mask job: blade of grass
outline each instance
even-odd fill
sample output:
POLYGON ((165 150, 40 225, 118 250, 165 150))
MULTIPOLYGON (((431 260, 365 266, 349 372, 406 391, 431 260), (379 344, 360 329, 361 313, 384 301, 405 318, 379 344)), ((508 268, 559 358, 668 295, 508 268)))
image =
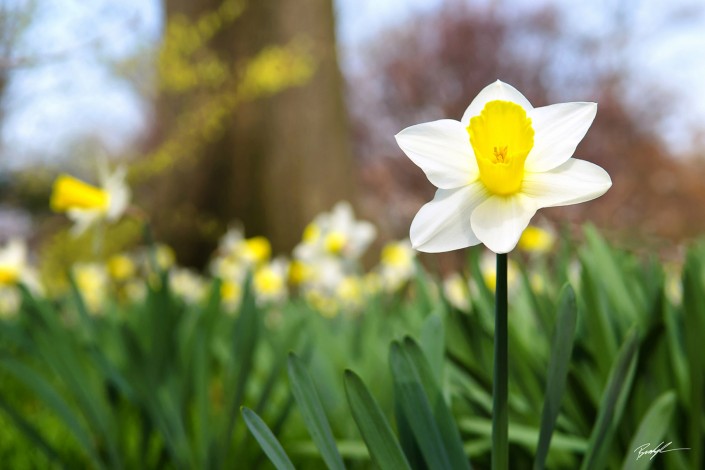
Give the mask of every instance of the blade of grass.
MULTIPOLYGON (((53 462, 57 464, 62 468, 65 468, 61 461, 61 457, 55 448, 53 448, 30 423, 7 402, 4 397, 0 394, 0 407, 6 414, 33 444, 39 449, 53 462)), ((106 468, 100 462, 96 462, 96 468, 106 468)))
POLYGON ((534 469, 539 470, 544 468, 557 418, 560 410, 560 406, 565 389, 569 366, 573 348, 577 319, 577 310, 575 294, 570 285, 565 285, 560 295, 557 323, 553 339, 552 353, 548 368, 546 391, 542 414, 540 431, 534 464, 534 469))
POLYGON ((241 413, 246 425, 257 441, 265 453, 277 470, 294 470, 295 468, 280 443, 266 424, 256 413, 245 407, 241 407, 241 413))
POLYGON ((631 452, 625 456, 622 470, 645 470, 649 468, 653 462, 649 456, 638 456, 639 446, 647 445, 650 448, 656 447, 668 430, 670 426, 676 403, 676 394, 672 391, 668 391, 660 396, 649 409, 643 418, 627 449, 631 452))
POLYGON ((705 329, 705 297, 703 293, 703 286, 705 282, 705 245, 699 245, 688 251, 683 272, 683 328, 685 347, 688 365, 689 393, 689 405, 691 410, 696 410, 689 420, 689 428, 687 432, 688 442, 692 443, 689 457, 692 469, 700 469, 703 465, 703 433, 703 413, 705 389, 705 358, 702 351, 702 333, 705 329))
POLYGON ((407 336, 402 343, 402 350, 407 359, 416 371, 420 379, 431 407, 449 458, 454 469, 467 469, 471 467, 463 450, 463 444, 455 420, 446 403, 426 356, 419 346, 412 338, 407 336))
POLYGON ((0 361, 0 365, 7 371, 27 386, 45 406, 54 411, 66 427, 73 435, 81 445, 86 452, 93 463, 98 466, 99 458, 96 452, 94 443, 86 431, 78 417, 52 385, 32 369, 17 361, 8 357, 3 357, 0 361))
POLYGON ((345 375, 345 389, 349 405, 354 419, 373 460, 381 470, 411 469, 399 443, 393 433, 379 406, 361 379, 352 370, 346 370, 345 375))
MULTIPOLYGON (((541 430, 536 428, 518 424, 513 424, 509 430, 509 441, 522 446, 528 450, 533 450, 539 437, 541 430)), ((587 439, 565 434, 559 434, 554 432, 551 442, 552 448, 558 451, 564 451, 578 453, 582 454, 586 452, 588 443, 587 439)), ((466 418, 459 421, 460 428, 465 432, 476 434, 487 439, 488 443, 491 436, 491 421, 485 418, 466 418)))
POLYGON ((581 470, 586 470, 598 468, 605 468, 605 458, 613 429, 618 423, 621 417, 626 397, 631 387, 639 345, 639 336, 635 326, 629 332, 616 359, 608 380, 598 412, 597 419, 590 437, 587 454, 582 463, 581 470))
POLYGON ((431 365, 431 369, 434 373, 434 378, 437 384, 442 383, 443 371, 443 366, 445 354, 445 336, 443 322, 442 318, 437 313, 426 318, 423 323, 421 331, 421 345, 424 351, 426 357, 431 365))
POLYGON ((395 341, 391 343, 390 354, 390 367, 395 385, 396 397, 400 405, 405 419, 409 426, 429 468, 436 469, 452 469, 450 459, 446 451, 442 436, 437 424, 430 404, 416 370, 405 355, 399 342, 395 341))
POLYGON ((252 288, 252 276, 248 274, 244 286, 244 293, 239 316, 233 327, 233 351, 231 368, 226 376, 225 388, 233 391, 230 402, 226 406, 226 431, 223 437, 222 450, 223 460, 228 453, 237 418, 236 410, 241 406, 244 399, 245 389, 251 372, 253 368, 255 351, 259 338, 259 313, 252 288))
POLYGON ((339 453, 328 421, 311 376, 304 365, 293 352, 288 355, 288 372, 292 387, 292 391, 309 433, 328 467, 334 470, 344 470, 345 466, 339 453))

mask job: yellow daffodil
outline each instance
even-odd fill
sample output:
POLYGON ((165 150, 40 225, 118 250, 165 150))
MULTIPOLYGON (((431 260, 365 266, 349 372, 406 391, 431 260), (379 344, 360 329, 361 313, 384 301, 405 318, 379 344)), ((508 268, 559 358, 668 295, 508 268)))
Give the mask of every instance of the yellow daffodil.
POLYGON ((38 277, 34 269, 29 265, 27 260, 28 256, 26 243, 20 239, 10 239, 4 246, 0 247, 0 288, 5 287, 10 289, 14 289, 16 284, 21 283, 34 292, 41 292, 42 288, 38 280, 38 277))
POLYGON ((336 257, 351 260, 358 260, 376 236, 376 231, 373 225, 368 222, 356 220, 352 207, 349 203, 343 201, 336 204, 330 213, 324 213, 317 216, 314 221, 307 226, 302 237, 302 242, 294 249, 294 256, 298 259, 310 262, 322 257, 336 257))
POLYGON ((255 265, 267 262, 271 255, 271 245, 268 239, 262 236, 257 236, 244 240, 238 247, 238 252, 242 259, 249 265, 255 265))
POLYGON ((364 297, 363 283, 361 278, 351 275, 343 278, 336 289, 336 297, 339 301, 341 305, 349 311, 355 311, 363 307, 364 297))
MULTIPOLYGON (((496 261, 493 255, 486 252, 481 258, 480 263, 480 267, 484 283, 490 290, 494 292, 496 288, 496 280, 497 276, 496 267, 496 261)), ((509 258, 507 265, 507 283, 510 290, 514 289, 520 279, 520 270, 516 262, 510 259, 509 258)))
POLYGON ((118 168, 114 173, 110 174, 104 165, 100 170, 100 177, 101 183, 100 187, 93 186, 66 174, 60 175, 55 181, 50 201, 50 208, 56 212, 65 213, 74 223, 73 233, 77 235, 86 230, 89 226, 102 219, 115 222, 123 213, 129 204, 130 191, 125 182, 126 171, 124 167, 118 168))
POLYGON ((0 286, 4 286, 13 285, 20 281, 24 270, 25 270, 27 253, 26 246, 23 241, 17 239, 13 239, 0 249, 0 286))
POLYGON ((415 252, 412 248, 411 243, 407 240, 386 243, 381 252, 379 269, 378 269, 382 283, 386 291, 391 292, 395 291, 402 287, 413 275, 415 271, 415 266, 414 262, 415 256, 415 252))
POLYGON ((242 289, 240 283, 232 280, 227 279, 222 281, 220 289, 220 293, 222 302, 227 311, 230 313, 234 312, 240 303, 242 296, 242 289))
POLYGON ((107 260, 106 265, 109 274, 112 279, 118 282, 124 282, 134 277, 137 271, 136 265, 130 257, 124 254, 117 254, 112 256, 107 260))
POLYGON ((411 224, 410 235, 414 249, 427 252, 449 251, 482 243, 495 253, 507 253, 515 247, 522 233, 539 208, 574 204, 591 200, 605 193, 611 185, 611 179, 603 169, 591 163, 571 157, 594 119, 597 107, 595 103, 564 103, 536 108, 518 91, 510 85, 498 81, 483 89, 468 107, 460 121, 446 119, 412 126, 396 135, 397 143, 409 158, 424 171, 429 181, 438 188, 434 199, 422 207, 411 224))
POLYGON ((257 300, 261 304, 280 302, 286 298, 287 294, 287 277, 289 269, 288 264, 284 259, 276 259, 265 265, 261 266, 254 272, 252 284, 257 300))
POLYGON ((551 250, 555 242, 555 236, 551 231, 537 226, 528 226, 522 234, 518 242, 518 248, 525 252, 534 253, 545 253, 551 250))
POLYGON ((106 268, 102 265, 95 263, 78 263, 73 266, 73 274, 78 289, 90 313, 98 315, 102 314, 102 307, 103 303, 106 298, 108 289, 108 274, 106 268))

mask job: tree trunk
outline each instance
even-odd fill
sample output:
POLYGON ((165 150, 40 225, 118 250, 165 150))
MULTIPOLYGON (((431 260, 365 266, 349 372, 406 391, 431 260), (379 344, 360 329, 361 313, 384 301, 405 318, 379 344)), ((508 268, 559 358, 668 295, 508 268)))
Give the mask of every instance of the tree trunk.
MULTIPOLYGON (((272 241, 275 251, 288 252, 299 240, 304 226, 318 213, 329 208, 340 199, 353 199, 354 171, 349 139, 347 117, 343 100, 343 84, 337 61, 332 0, 249 0, 235 22, 224 25, 207 46, 226 63, 234 65, 235 70, 266 47, 303 39, 309 43, 315 69, 304 85, 287 88, 272 96, 240 104, 226 120, 224 128, 214 139, 199 144, 194 166, 177 163, 157 179, 153 214, 159 237, 174 246, 182 263, 201 266, 214 246, 215 240, 231 221, 238 220, 244 224, 248 236, 265 235, 272 241)), ((167 137, 173 125, 192 104, 190 96, 163 93, 156 106, 157 125, 167 137)), ((181 14, 195 21, 199 16, 220 6, 220 0, 193 2, 189 0, 165 0, 166 23, 181 14)))

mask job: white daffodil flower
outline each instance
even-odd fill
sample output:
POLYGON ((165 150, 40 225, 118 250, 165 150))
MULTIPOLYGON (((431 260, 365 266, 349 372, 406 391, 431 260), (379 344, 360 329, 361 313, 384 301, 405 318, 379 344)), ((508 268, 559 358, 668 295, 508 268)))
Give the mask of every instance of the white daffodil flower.
POLYGON ((190 269, 184 268, 174 268, 169 273, 169 284, 170 288, 176 295, 180 297, 188 304, 195 305, 202 301, 207 296, 207 285, 205 280, 197 273, 190 269))
POLYGON ((72 231, 73 235, 79 235, 99 220, 115 221, 122 215, 129 205, 130 193, 129 187, 125 184, 126 171, 125 167, 119 167, 111 174, 106 165, 101 165, 99 171, 100 187, 93 186, 66 174, 59 175, 54 184, 50 204, 52 209, 56 212, 65 212, 74 223, 72 231))
POLYGON ((18 239, 12 239, 0 247, 0 288, 5 287, 10 288, 19 283, 23 284, 36 293, 42 291, 36 272, 28 263, 28 253, 27 246, 24 240, 18 239))
POLYGON ((278 258, 273 260, 265 265, 259 267, 254 273, 252 283, 257 300, 261 304, 281 303, 288 296, 287 283, 289 264, 284 258, 278 258))
POLYGON ((12 239, 0 248, 0 285, 13 285, 20 281, 26 269, 27 249, 24 241, 17 239, 12 239))
POLYGON ((426 252, 450 251, 482 243, 495 253, 507 253, 515 247, 522 233, 538 209, 579 203, 594 199, 605 193, 611 186, 610 176, 597 165, 571 157, 595 117, 597 104, 584 102, 564 103, 536 108, 516 89, 505 83, 498 81, 483 89, 471 103, 459 121, 447 119, 420 124, 406 128, 396 135, 397 143, 409 158, 423 170, 430 182, 438 188, 434 199, 422 207, 411 224, 410 237, 415 249, 426 252))
POLYGON ((334 206, 331 212, 318 215, 315 219, 305 230, 302 242, 294 249, 294 254, 297 259, 309 261, 321 257, 332 256, 350 260, 357 260, 365 251, 376 236, 376 228, 369 222, 356 220, 352 207, 348 202, 342 201, 334 206))
POLYGON ((405 284, 415 273, 415 266, 414 261, 417 253, 412 249, 411 243, 407 240, 392 242, 386 244, 381 251, 380 262, 378 269, 383 286, 389 293, 397 290, 405 284))

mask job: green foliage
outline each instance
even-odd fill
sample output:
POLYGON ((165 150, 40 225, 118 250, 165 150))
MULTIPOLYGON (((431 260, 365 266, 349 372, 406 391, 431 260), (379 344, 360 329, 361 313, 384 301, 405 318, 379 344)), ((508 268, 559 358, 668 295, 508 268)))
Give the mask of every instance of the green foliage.
MULTIPOLYGON (((86 307, 78 290, 56 302, 25 290, 19 315, 0 321, 0 456, 11 468, 62 467, 127 468, 259 468, 269 459, 276 468, 454 468, 489 468, 491 443, 493 312, 492 292, 484 283, 477 250, 471 250, 469 311, 451 306, 433 276, 421 270, 402 293, 370 298, 362 314, 326 318, 296 297, 279 307, 258 306, 248 279, 240 306, 233 315, 223 307, 217 281, 204 304, 186 304, 170 290, 164 274, 148 282, 146 298, 130 303, 110 303, 98 317, 86 307)), ((705 329, 705 248, 700 244, 690 249, 682 273, 682 299, 672 293, 671 282, 658 262, 614 249, 592 228, 587 228, 585 245, 560 251, 555 258, 523 260, 517 280, 509 285, 509 432, 510 468, 657 468, 700 469, 703 462, 703 354, 699 336, 705 329), (661 441, 685 450, 638 458, 635 449, 647 443, 652 450, 661 441), (558 289, 569 278, 574 288, 558 289), (576 251, 580 270, 571 268, 576 251), (536 274, 542 277, 540 285, 531 280, 536 274)))

